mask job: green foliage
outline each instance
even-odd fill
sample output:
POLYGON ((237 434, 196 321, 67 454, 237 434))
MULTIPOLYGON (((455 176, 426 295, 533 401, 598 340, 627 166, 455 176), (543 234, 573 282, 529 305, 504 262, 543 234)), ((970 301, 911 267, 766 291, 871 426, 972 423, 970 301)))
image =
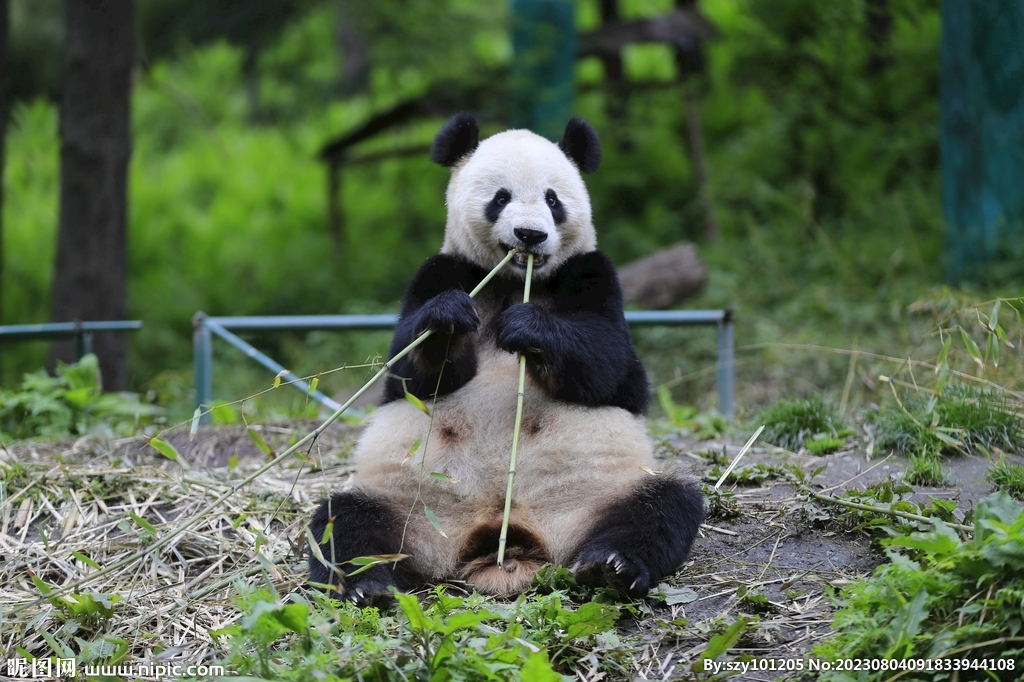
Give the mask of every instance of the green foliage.
MULTIPOLYGON (((815 655, 825 659, 905 659, 952 657, 981 661, 988 659, 1019 667, 1024 657, 1024 613, 1020 610, 1024 592, 1024 509, 1003 493, 994 494, 979 503, 975 516, 975 536, 966 542, 942 522, 929 532, 916 532, 883 541, 891 561, 879 567, 870 579, 849 588, 841 609, 834 615, 834 636, 815 647, 815 655)), ((957 674, 960 680, 1019 680, 1020 669, 998 670, 965 670, 957 674)), ((881 680, 891 678, 893 670, 871 672, 859 678, 846 673, 833 673, 821 678, 835 682, 854 680, 881 680)), ((917 674, 906 679, 932 679, 931 675, 917 674)))
POLYGON ((1002 393, 960 383, 949 383, 940 394, 928 396, 920 393, 905 393, 899 405, 889 407, 879 415, 876 432, 876 444, 882 448, 892 447, 902 452, 916 455, 974 452, 990 453, 995 447, 1016 452, 1024 448, 1024 413, 1002 393))
POLYGON ((1000 461, 993 465, 987 474, 987 479, 995 485, 996 490, 1005 492, 1017 500, 1024 501, 1024 464, 1012 465, 1004 461, 1000 461))
POLYGON ((762 437, 765 441, 793 451, 799 450, 807 440, 820 434, 837 439, 846 428, 841 415, 818 394, 803 400, 780 400, 759 413, 757 421, 766 425, 762 437))
POLYGON ((882 533, 890 536, 920 530, 929 530, 933 527, 930 521, 920 521, 897 516, 887 512, 898 512, 939 520, 952 524, 961 523, 955 514, 956 502, 935 498, 919 503, 913 501, 914 488, 906 482, 890 477, 885 480, 861 490, 852 489, 845 492, 839 500, 862 506, 854 508, 837 505, 824 508, 815 503, 809 503, 801 509, 814 522, 823 523, 832 521, 837 522, 850 529, 882 533))
POLYGON ((564 592, 554 590, 545 595, 521 596, 512 604, 478 596, 454 597, 438 586, 423 604, 416 596, 396 593, 398 608, 383 612, 375 608, 360 609, 348 603, 333 601, 319 593, 312 593, 312 603, 296 593, 283 600, 268 591, 244 592, 238 606, 244 614, 239 623, 214 633, 226 643, 228 653, 223 663, 238 674, 260 679, 301 680, 375 679, 380 680, 532 680, 557 682, 563 679, 559 672, 571 673, 581 652, 593 651, 604 659, 603 665, 616 669, 618 640, 612 628, 620 613, 617 607, 592 601, 575 606, 568 603, 564 592))
POLYGON ((946 485, 947 478, 940 458, 934 454, 926 453, 921 455, 911 455, 909 465, 905 473, 905 478, 908 484, 934 487, 946 485))
POLYGON ((135 432, 140 424, 150 423, 161 411, 155 406, 141 402, 138 395, 126 393, 100 393, 98 358, 91 354, 72 365, 59 364, 54 377, 48 376, 45 371, 26 374, 19 389, 8 391, 0 390, 0 438, 22 439, 40 436, 50 437, 86 434, 98 429, 121 433, 135 432))
POLYGON ((728 422, 718 411, 713 409, 702 413, 692 406, 686 405, 677 405, 673 399, 669 388, 665 385, 659 385, 656 389, 657 400, 667 419, 671 425, 701 440, 706 440, 722 435, 728 427, 728 422))

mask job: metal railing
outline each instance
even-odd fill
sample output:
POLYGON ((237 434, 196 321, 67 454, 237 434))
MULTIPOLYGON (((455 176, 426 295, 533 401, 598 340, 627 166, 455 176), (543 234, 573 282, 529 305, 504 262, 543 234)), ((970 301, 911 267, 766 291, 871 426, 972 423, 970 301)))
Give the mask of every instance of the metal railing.
MULTIPOLYGON (((331 410, 337 410, 341 405, 317 390, 310 391, 310 385, 231 331, 385 330, 395 328, 398 316, 394 314, 356 315, 210 317, 199 311, 193 318, 193 331, 196 408, 212 408, 213 391, 212 382, 213 359, 212 338, 217 336, 290 384, 331 410)), ((625 316, 629 326, 682 326, 717 325, 717 383, 720 413, 729 418, 735 416, 735 405, 733 310, 712 310, 626 311, 625 316)), ((207 424, 210 417, 208 412, 200 420, 207 424)))
POLYGON ((81 321, 54 323, 0 326, 0 343, 10 341, 15 342, 35 340, 48 340, 73 338, 75 342, 75 360, 80 360, 83 356, 92 352, 93 332, 115 332, 134 331, 142 328, 142 322, 137 320, 128 321, 81 321))

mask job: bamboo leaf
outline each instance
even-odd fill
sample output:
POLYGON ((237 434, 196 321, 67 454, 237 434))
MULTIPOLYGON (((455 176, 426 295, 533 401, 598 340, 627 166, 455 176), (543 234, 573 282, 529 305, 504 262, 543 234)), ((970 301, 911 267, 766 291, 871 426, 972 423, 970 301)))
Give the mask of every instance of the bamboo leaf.
POLYGON ((426 516, 428 520, 431 524, 442 536, 446 538, 448 537, 442 528, 440 523, 436 516, 429 506, 424 505, 424 511, 426 516))
POLYGON ((935 389, 936 394, 940 394, 942 391, 949 375, 949 368, 947 363, 942 363, 940 367, 935 389))
POLYGON ((138 515, 133 512, 129 511, 129 516, 141 527, 145 530, 156 535, 158 531, 155 526, 151 523, 142 517, 138 515))
POLYGON ((980 349, 973 339, 969 336, 965 330, 961 327, 960 329, 965 346, 971 356, 978 365, 984 368, 984 363, 980 349))
POLYGON ((182 461, 180 455, 173 445, 155 437, 147 437, 148 443, 155 449, 169 459, 173 461, 182 461))
POLYGON ((276 455, 275 451, 269 445, 258 431, 250 427, 247 431, 250 438, 263 453, 270 457, 275 457, 276 455))
MULTIPOLYGON (((952 338, 951 336, 947 336, 944 341, 941 350, 937 359, 937 366, 943 365, 946 361, 949 349, 950 349, 952 338)), ((935 370, 938 371, 938 366, 935 370)))
POLYGON ((195 410, 191 421, 190 432, 190 439, 195 436, 198 430, 200 424, 200 420, 202 415, 202 407, 200 404, 195 410))
POLYGON ((409 555, 398 553, 390 554, 372 555, 356 557, 344 563, 360 566, 356 570, 349 572, 345 572, 347 577, 354 576, 371 568, 376 565, 387 563, 392 563, 406 559, 409 555))
POLYGON ((281 381, 283 377, 290 373, 290 370, 284 369, 277 373, 278 374, 274 377, 273 384, 273 388, 277 388, 281 385, 281 381))
POLYGON ((998 318, 1001 300, 997 298, 990 315, 988 324, 990 329, 994 330, 998 323, 998 318))
POLYGON ((442 472, 432 472, 428 475, 433 479, 451 483, 458 483, 459 481, 442 472))
POLYGON ((318 544, 324 544, 328 542, 333 533, 335 518, 331 517, 327 524, 325 526, 324 531, 318 544))
POLYGON ((83 553, 79 551, 73 551, 72 554, 73 556, 92 568, 99 570, 101 568, 99 564, 89 557, 83 553))
POLYGON ((428 406, 424 402, 414 395, 407 391, 406 390, 405 395, 406 400, 418 409, 429 416, 431 414, 428 406))
POLYGON ((424 438, 420 437, 415 440, 412 444, 409 449, 408 454, 413 454, 418 451, 422 443, 423 439, 424 438))
POLYGON ((317 389, 318 384, 321 374, 319 373, 314 377, 313 377, 309 384, 307 395, 312 395, 317 389))

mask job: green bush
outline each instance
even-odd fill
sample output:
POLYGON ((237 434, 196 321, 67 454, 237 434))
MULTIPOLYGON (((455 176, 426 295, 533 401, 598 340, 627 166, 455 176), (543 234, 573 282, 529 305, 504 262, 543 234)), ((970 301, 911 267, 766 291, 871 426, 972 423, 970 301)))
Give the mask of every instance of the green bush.
POLYGON ((795 452, 805 445, 806 440, 822 435, 833 438, 838 438, 845 433, 846 426, 840 414, 818 394, 803 400, 780 400, 759 413, 757 421, 764 424, 763 440, 795 452))
POLYGON ((136 432, 140 424, 150 423, 162 411, 155 406, 141 402, 137 395, 128 393, 101 393, 97 357, 91 354, 85 356, 77 363, 69 365, 60 364, 52 378, 43 371, 26 374, 19 389, 0 392, 0 439, 21 439, 41 436, 51 437, 84 435, 96 430, 127 434, 136 432))
POLYGON ((898 405, 889 406, 877 417, 876 442, 880 448, 894 448, 906 454, 918 455, 939 454, 945 455, 981 451, 991 453, 994 447, 1016 452, 1024 448, 1024 415, 1017 406, 1000 393, 965 384, 948 384, 940 395, 905 394, 898 405))
MULTIPOLYGON (((841 609, 834 614, 834 635, 815 647, 815 655, 825 659, 886 659, 893 661, 948 658, 998 662, 1015 668, 998 670, 967 669, 956 674, 959 680, 1020 680, 1024 643, 1020 637, 1024 624, 1021 602, 1024 597, 1024 509, 1004 493, 996 493, 979 503, 974 516, 974 538, 964 542, 951 527, 937 521, 935 530, 883 540, 891 561, 877 568, 872 577, 849 588, 841 609)), ((821 678, 833 682, 889 679, 900 671, 896 668, 860 674, 833 673, 821 678)), ((934 679, 930 673, 907 676, 907 679, 934 679)))

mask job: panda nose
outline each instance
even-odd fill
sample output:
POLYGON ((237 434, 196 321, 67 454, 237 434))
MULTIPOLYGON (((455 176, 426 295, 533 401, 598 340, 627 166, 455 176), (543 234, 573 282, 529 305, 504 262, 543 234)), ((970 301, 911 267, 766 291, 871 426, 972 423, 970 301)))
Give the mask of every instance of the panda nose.
POLYGON ((538 230, 526 228, 514 228, 514 235, 527 247, 535 246, 545 241, 548 237, 546 232, 538 230))

